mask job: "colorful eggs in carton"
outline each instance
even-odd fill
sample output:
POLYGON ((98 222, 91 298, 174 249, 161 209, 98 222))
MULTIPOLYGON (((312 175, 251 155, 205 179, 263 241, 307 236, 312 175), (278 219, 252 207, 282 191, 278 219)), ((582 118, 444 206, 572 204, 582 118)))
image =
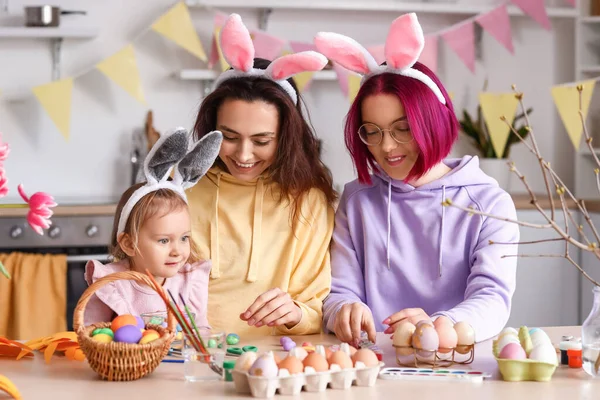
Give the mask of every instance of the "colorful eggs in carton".
POLYGON ((257 357, 257 353, 244 353, 237 362, 232 373, 236 391, 240 393, 251 393, 253 397, 273 397, 276 392, 283 395, 296 395, 303 389, 310 392, 320 392, 330 387, 334 389, 347 389, 355 383, 359 386, 373 386, 383 365, 369 348, 356 351, 351 357, 350 346, 342 344, 337 351, 332 351, 327 359, 324 346, 317 345, 312 353, 300 352, 303 347, 294 347, 278 364, 273 352, 267 352, 257 357))
POLYGON ((435 321, 425 320, 420 321, 415 325, 407 320, 397 325, 393 338, 393 345, 396 351, 397 362, 401 365, 411 365, 418 366, 419 361, 430 365, 447 367, 453 362, 468 363, 472 362, 474 355, 475 333, 472 327, 465 322, 458 322, 454 325, 450 320, 443 318, 435 321))
POLYGON ((558 364, 558 360, 556 351, 548 335, 542 330, 537 328, 530 333, 529 329, 525 325, 517 331, 513 328, 505 328, 493 342, 493 353, 498 363, 499 369, 502 376, 505 381, 549 381, 551 378, 558 364))

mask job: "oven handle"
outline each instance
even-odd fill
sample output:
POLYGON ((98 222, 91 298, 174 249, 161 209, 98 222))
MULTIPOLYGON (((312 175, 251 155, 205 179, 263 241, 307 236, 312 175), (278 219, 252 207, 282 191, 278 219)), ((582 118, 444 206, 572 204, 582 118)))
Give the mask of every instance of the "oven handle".
POLYGON ((92 260, 105 261, 109 260, 110 256, 109 254, 87 254, 83 255, 71 255, 67 256, 67 262, 79 262, 92 260))

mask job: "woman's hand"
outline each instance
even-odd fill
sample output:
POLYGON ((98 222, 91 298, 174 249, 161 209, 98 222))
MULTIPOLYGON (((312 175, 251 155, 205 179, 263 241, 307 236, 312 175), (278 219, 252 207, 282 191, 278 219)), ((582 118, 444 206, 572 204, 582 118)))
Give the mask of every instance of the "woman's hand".
POLYGON ((362 303, 358 303, 347 304, 343 305, 335 317, 334 328, 334 332, 339 340, 353 345, 358 346, 362 330, 366 331, 370 341, 375 343, 376 339, 376 331, 372 314, 370 309, 362 303))
POLYGON ((384 320, 382 323, 390 326, 383 333, 389 334, 393 334, 400 323, 404 321, 408 321, 416 325, 419 321, 424 320, 430 319, 429 315, 424 312, 422 308, 407 308, 393 314, 384 320))
POLYGON ((299 323, 302 317, 302 310, 293 301, 288 293, 283 291, 278 288, 274 288, 260 295, 256 299, 248 308, 244 313, 240 314, 240 319, 247 321, 248 325, 257 327, 268 326, 272 327, 275 326, 286 325, 289 329, 299 323))

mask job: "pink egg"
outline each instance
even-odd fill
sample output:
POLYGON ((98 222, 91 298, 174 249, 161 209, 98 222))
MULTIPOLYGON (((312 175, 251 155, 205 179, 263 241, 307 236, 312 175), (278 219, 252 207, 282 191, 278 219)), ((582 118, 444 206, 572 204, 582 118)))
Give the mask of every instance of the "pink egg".
POLYGON ((503 359, 522 360, 527 358, 526 352, 519 344, 515 343, 509 343, 500 351, 499 358, 503 359))

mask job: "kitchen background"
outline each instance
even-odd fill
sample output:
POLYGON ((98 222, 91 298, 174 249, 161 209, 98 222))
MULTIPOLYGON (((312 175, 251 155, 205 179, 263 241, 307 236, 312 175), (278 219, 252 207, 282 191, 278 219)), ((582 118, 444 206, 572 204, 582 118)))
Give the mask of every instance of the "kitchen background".
MULTIPOLYGON (((11 144, 11 155, 4 165, 10 180, 10 193, 2 202, 19 202, 16 187, 21 182, 30 190, 51 193, 60 205, 103 206, 90 213, 111 215, 111 207, 131 181, 131 156, 136 135, 143 131, 148 111, 153 111, 153 125, 160 132, 176 126, 192 127, 205 87, 202 81, 182 79, 180 72, 187 69, 206 69, 206 64, 149 28, 153 22, 176 3, 172 0, 44 1, 67 10, 84 10, 86 14, 61 15, 60 29, 87 37, 64 39, 60 46, 60 64, 54 70, 62 77, 77 76, 73 85, 69 136, 66 140, 30 90, 53 80, 53 41, 47 38, 13 36, 5 27, 23 26, 23 7, 41 4, 37 0, 0 0, 0 130, 3 140, 11 144), (146 104, 142 104, 93 67, 129 44, 133 44, 146 104)), ((552 26, 548 31, 527 15, 511 12, 510 20, 515 53, 511 54, 494 38, 479 28, 476 32, 476 66, 474 74, 441 39, 438 45, 438 75, 452 94, 457 113, 477 111, 478 95, 487 80, 487 91, 510 92, 512 83, 525 93, 526 105, 532 107, 531 123, 537 134, 541 151, 568 186, 584 197, 596 196, 590 158, 583 147, 574 149, 552 99, 551 89, 554 85, 600 76, 600 21, 589 17, 593 0, 575 0, 576 8, 567 0, 545 0, 552 26)), ((391 21, 404 11, 388 11, 393 5, 411 4, 418 11, 425 4, 430 11, 417 14, 426 34, 443 30, 505 1, 494 0, 372 0, 307 0, 261 1, 206 0, 189 7, 193 22, 206 53, 210 53, 215 12, 239 12, 249 29, 258 29, 262 16, 255 3, 268 3, 273 6, 266 27, 267 32, 282 39, 310 43, 315 33, 324 30, 347 34, 364 45, 383 44, 391 21), (311 9, 310 4, 320 4, 321 8, 311 9), (307 5, 290 8, 291 3, 307 5), (379 3, 386 11, 377 10, 379 3), (322 9, 325 2, 332 7, 322 9)), ((526 323, 539 326, 580 324, 590 311, 591 291, 573 267, 562 259, 521 259, 511 325, 526 323)), ((336 79, 313 81, 304 95, 313 125, 323 144, 323 158, 332 171, 337 189, 356 177, 343 143, 342 125, 349 104, 336 79)), ((515 145, 510 155, 530 181, 535 192, 542 193, 544 188, 537 162, 522 145, 515 145)), ((17 246, 11 236, 15 222, 0 216, 0 251, 51 247, 29 236, 25 244, 17 246)), ((519 249, 521 253, 562 253, 563 245, 558 242, 519 249)), ((477 154, 475 149, 462 134, 451 155, 477 154)), ((553 236, 553 232, 522 229, 522 240, 535 240, 553 236)), ((524 206, 519 209, 519 219, 542 222, 539 213, 524 206)), ((515 176, 506 187, 519 200, 526 191, 515 176)), ((97 250, 90 245, 89 250, 69 253, 78 263, 97 250)), ((591 105, 588 120, 593 126, 597 108, 596 94, 591 105)), ((577 257, 588 268, 595 261, 578 252, 577 257)), ((74 220, 68 212, 55 222, 74 220)), ((82 230, 96 225, 81 220, 82 230)))

